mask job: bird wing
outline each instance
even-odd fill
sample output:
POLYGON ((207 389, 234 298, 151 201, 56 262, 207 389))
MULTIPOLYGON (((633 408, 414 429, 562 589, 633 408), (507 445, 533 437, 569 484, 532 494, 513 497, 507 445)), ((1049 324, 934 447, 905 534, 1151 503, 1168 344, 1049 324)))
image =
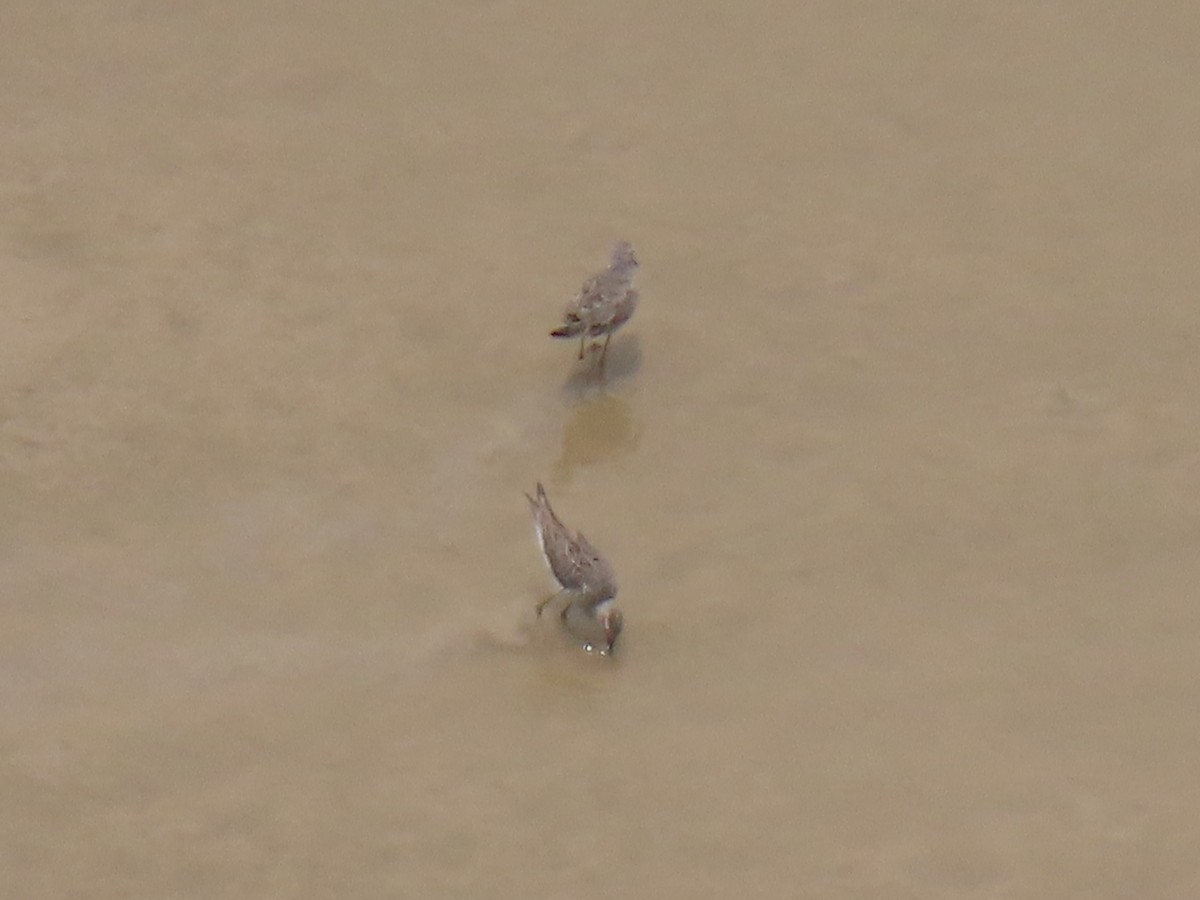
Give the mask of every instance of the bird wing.
POLYGON ((576 539, 573 543, 573 561, 578 567, 580 581, 585 589, 599 598, 616 595, 616 586, 611 567, 600 553, 581 532, 576 532, 576 539))
POLYGON ((607 272, 597 277, 593 292, 589 294, 581 309, 585 312, 595 315, 605 315, 613 305, 618 303, 625 298, 631 288, 632 280, 629 276, 614 272, 607 272))

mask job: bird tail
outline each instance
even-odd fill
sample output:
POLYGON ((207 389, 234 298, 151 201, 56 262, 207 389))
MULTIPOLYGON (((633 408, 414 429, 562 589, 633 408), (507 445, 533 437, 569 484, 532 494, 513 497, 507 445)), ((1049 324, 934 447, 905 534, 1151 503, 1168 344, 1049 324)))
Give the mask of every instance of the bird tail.
POLYGON ((586 323, 581 319, 576 319, 572 318, 567 320, 564 324, 555 329, 550 332, 550 336, 557 338, 571 338, 579 336, 586 330, 586 323))
POLYGON ((549 508, 548 500, 542 483, 539 481, 536 486, 536 498, 525 492, 525 495, 530 505, 535 511, 544 507, 549 508))

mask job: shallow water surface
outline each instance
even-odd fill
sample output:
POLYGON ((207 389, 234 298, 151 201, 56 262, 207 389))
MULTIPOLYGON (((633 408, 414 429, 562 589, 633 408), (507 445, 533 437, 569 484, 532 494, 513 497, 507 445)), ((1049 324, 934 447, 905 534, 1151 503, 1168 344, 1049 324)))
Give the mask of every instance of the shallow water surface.
POLYGON ((0 498, 0 894, 15 897, 681 897, 1095 898, 1200 896, 1199 580, 1200 312, 1200 114, 1192 73, 1200 26, 1194 4, 815 3, 559 6, 528 2, 68 4, 13 0, 0 35, 4 231, 0 232, 0 498), (584 654, 532 608, 548 591, 522 494, 542 479, 567 524, 583 530, 616 566, 626 629, 613 658, 584 654), (640 309, 613 341, 603 380, 546 332, 616 237, 638 248, 640 309))

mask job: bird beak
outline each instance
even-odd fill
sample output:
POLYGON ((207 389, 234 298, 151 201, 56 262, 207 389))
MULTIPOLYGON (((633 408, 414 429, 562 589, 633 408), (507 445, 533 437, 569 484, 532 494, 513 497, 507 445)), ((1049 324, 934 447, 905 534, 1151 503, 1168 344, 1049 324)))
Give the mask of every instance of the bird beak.
POLYGON ((611 653, 618 635, 610 619, 605 621, 605 634, 608 652, 611 653))

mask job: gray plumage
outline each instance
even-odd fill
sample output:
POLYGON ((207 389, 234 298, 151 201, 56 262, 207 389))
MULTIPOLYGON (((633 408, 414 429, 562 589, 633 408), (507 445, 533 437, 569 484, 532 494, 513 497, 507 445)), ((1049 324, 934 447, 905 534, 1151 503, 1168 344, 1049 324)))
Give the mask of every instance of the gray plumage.
POLYGON ((551 336, 558 338, 580 337, 580 360, 584 355, 584 343, 587 338, 606 336, 600 362, 602 367, 606 356, 608 344, 613 333, 633 316, 640 296, 632 286, 633 273, 639 265, 630 242, 618 241, 612 247, 609 264, 606 269, 588 277, 575 297, 567 305, 564 311, 562 325, 550 332, 551 336))
MULTIPOLYGON (((572 597, 561 613, 565 622, 569 612, 581 612, 602 625, 610 651, 622 628, 622 615, 613 602, 617 592, 616 579, 610 564, 580 531, 572 533, 555 514, 550 504, 543 485, 539 482, 536 487, 536 496, 525 495, 529 503, 539 548, 554 579, 572 597)), ((537 606, 538 616, 550 600, 545 600, 537 606)))

